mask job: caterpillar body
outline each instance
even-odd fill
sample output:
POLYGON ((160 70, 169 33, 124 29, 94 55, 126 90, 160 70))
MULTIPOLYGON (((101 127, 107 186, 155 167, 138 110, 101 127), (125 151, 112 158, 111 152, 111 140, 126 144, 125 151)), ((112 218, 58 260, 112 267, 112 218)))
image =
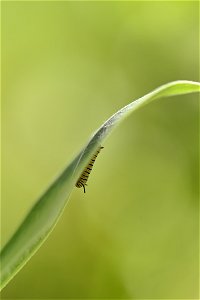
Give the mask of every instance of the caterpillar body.
POLYGON ((84 170, 76 183, 75 187, 79 188, 83 187, 84 191, 85 194, 85 186, 87 185, 87 181, 96 159, 101 150, 102 149, 105 147, 100 146, 93 156, 92 157, 86 168, 84 170))

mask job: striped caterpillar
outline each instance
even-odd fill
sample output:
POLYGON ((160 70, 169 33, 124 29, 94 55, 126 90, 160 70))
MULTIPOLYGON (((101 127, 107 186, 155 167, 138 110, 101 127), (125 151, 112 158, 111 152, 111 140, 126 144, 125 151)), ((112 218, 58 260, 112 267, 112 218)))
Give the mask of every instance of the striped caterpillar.
POLYGON ((83 187, 84 191, 85 194, 85 186, 87 185, 87 181, 90 173, 91 172, 95 161, 97 157, 100 152, 104 147, 100 146, 93 156, 92 157, 86 168, 84 170, 76 183, 75 187, 79 188, 83 187))

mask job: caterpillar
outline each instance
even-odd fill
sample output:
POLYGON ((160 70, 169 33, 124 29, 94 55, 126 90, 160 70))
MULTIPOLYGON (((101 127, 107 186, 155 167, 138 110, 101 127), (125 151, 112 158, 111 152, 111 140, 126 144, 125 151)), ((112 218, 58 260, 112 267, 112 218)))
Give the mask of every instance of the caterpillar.
POLYGON ((87 185, 87 181, 91 171, 92 171, 93 166, 96 159, 101 150, 102 149, 105 147, 100 146, 93 156, 92 157, 86 168, 84 170, 76 183, 75 187, 79 188, 83 187, 84 191, 85 194, 85 186, 87 185))

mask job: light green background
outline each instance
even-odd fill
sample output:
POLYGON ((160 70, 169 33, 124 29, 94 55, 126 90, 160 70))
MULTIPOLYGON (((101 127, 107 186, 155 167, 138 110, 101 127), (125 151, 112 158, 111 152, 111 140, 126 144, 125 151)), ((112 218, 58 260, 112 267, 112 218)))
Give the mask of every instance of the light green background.
MULTIPOLYGON (((115 111, 131 101, 164 83, 179 79, 198 80, 198 1, 173 2, 124 2, 58 2, 21 2, 3 1, 2 6, 2 130, 3 141, 2 154, 2 246, 8 240, 38 197, 55 177, 80 149, 94 130, 115 111)), ((75 188, 69 204, 56 228, 39 251, 2 292, 2 298, 108 298, 159 299, 198 299, 198 95, 192 95, 163 99, 151 104, 132 115, 107 141, 90 177, 86 193, 75 188)))

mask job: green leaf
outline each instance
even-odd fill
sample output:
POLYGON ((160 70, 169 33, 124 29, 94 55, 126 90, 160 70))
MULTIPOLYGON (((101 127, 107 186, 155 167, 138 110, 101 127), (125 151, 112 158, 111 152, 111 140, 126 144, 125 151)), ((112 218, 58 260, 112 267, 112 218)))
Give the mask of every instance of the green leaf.
POLYGON ((144 96, 132 102, 117 112, 106 121, 94 134, 86 145, 72 162, 66 167, 62 173, 50 186, 47 190, 40 198, 33 207, 21 225, 10 240, 3 249, 1 253, 1 288, 3 288, 17 273, 26 263, 39 248, 53 229, 62 213, 70 195, 78 179, 94 153, 97 149, 120 122, 134 111, 143 106, 158 98, 176 95, 191 93, 200 91, 200 83, 189 81, 176 81, 164 85, 144 96))

